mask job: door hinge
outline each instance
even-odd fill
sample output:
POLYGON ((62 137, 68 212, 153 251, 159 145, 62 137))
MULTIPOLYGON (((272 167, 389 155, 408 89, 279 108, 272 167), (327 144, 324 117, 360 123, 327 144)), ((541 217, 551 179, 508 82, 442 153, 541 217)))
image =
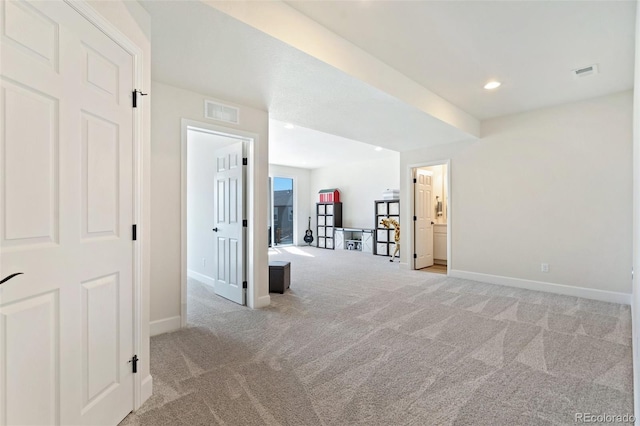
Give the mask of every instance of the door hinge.
POLYGON ((413 178, 413 182, 414 184, 417 183, 417 179, 415 178, 413 178))
POLYGON ((137 240, 137 226, 138 225, 134 224, 132 226, 132 240, 135 241, 137 240))
POLYGON ((243 281, 243 289, 247 289, 248 288, 248 284, 247 281, 243 281))
POLYGON ((243 158, 243 165, 248 165, 248 158, 243 158))
POLYGON ((248 222, 246 219, 242 221, 243 228, 244 227, 248 227, 248 222))
POLYGON ((413 220, 416 221, 417 221, 417 216, 413 216, 413 220))
POLYGON ((132 371, 134 374, 137 373, 137 364, 139 360, 137 356, 138 355, 134 355, 130 361, 128 362, 132 364, 132 371))
POLYGON ((413 255, 414 259, 417 259, 417 254, 414 253, 414 257, 413 255))
POLYGON ((133 108, 137 108, 137 98, 138 94, 141 96, 147 96, 148 94, 136 89, 132 91, 132 106, 133 108))

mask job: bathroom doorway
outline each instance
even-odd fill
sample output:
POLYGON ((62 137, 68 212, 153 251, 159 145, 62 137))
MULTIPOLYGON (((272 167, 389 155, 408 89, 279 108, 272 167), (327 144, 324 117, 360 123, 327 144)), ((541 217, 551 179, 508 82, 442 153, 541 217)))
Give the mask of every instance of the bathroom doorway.
POLYGON ((414 222, 413 237, 414 248, 413 269, 446 274, 448 269, 449 237, 449 169, 448 164, 444 163, 413 168, 413 192, 414 222))

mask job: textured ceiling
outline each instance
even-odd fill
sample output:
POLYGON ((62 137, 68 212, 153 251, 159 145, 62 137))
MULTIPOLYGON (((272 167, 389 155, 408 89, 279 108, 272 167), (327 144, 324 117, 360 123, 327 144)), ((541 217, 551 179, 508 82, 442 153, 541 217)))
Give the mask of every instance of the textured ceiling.
POLYGON ((270 163, 287 166, 312 169, 342 164, 387 158, 398 158, 397 152, 378 148, 377 151, 375 146, 298 126, 291 128, 285 127, 288 123, 270 119, 269 126, 269 136, 270 142, 269 151, 270 163))
POLYGON ((618 92, 633 88, 635 16, 636 1, 286 1, 289 5, 477 118, 484 119, 618 92), (575 80, 570 70, 598 63, 601 74, 575 80), (497 90, 489 93, 481 87, 491 79, 497 79, 504 84, 497 90))
POLYGON ((467 133, 441 121, 408 104, 292 47, 236 20, 213 8, 198 2, 163 2, 148 1, 142 3, 152 16, 152 79, 165 83, 268 111, 271 118, 346 138, 398 151, 461 140, 470 137, 467 133))
POLYGON ((152 79, 268 111, 272 120, 297 124, 296 131, 282 134, 274 128, 271 137, 272 162, 311 168, 329 164, 333 159, 320 160, 327 144, 340 144, 353 155, 358 149, 370 156, 372 147, 354 141, 401 151, 467 139, 476 133, 456 124, 455 114, 467 112, 479 120, 603 95, 629 89, 633 87, 635 1, 292 1, 286 2, 164 1, 142 1, 152 18, 152 79), (601 74, 578 79, 571 76, 571 69, 597 63, 601 74), (498 79, 504 84, 493 92, 481 88, 490 79, 498 79), (285 147, 301 156, 296 159, 283 153, 285 147), (314 158, 318 163, 302 165, 304 159, 314 158), (324 141, 309 145, 301 141, 320 139, 324 141), (307 132, 302 126, 322 133, 307 132))

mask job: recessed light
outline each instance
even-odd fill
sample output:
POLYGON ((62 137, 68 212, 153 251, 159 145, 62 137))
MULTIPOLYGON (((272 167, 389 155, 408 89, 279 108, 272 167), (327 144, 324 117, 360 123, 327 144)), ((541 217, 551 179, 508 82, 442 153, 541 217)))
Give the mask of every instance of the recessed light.
POLYGON ((381 147, 377 147, 376 146, 375 151, 382 151, 383 148, 381 147))
POLYGON ((484 85, 484 89, 490 90, 498 88, 501 84, 501 82, 495 81, 491 81, 484 85))
POLYGON ((284 127, 287 129, 293 129, 294 127, 295 126, 290 123, 286 123, 284 127))

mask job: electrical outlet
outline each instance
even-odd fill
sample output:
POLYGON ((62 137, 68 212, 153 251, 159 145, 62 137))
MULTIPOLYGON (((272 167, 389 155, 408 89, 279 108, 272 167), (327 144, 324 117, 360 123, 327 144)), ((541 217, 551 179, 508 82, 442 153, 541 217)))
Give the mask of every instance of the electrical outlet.
POLYGON ((548 273, 549 271, 549 264, 547 263, 542 263, 541 266, 541 272, 548 273))
POLYGON ((202 258, 202 266, 205 267, 206 267, 206 258, 202 258))

